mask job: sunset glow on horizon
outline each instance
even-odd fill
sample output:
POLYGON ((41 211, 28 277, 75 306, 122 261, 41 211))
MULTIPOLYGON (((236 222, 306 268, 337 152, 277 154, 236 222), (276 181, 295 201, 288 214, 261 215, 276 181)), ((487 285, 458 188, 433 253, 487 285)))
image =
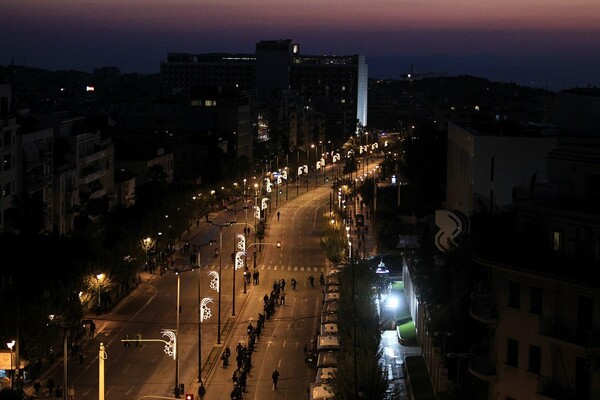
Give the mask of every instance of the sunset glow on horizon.
POLYGON ((71 59, 74 69, 86 65, 123 65, 124 70, 139 69, 142 61, 156 60, 145 70, 156 70, 168 52, 238 52, 253 53, 255 44, 262 40, 290 39, 299 44, 302 54, 363 54, 369 57, 382 57, 394 55, 465 55, 488 54, 500 57, 520 57, 542 59, 546 57, 588 57, 584 60, 600 64, 600 2, 587 0, 559 1, 518 0, 510 2, 463 0, 446 1, 348 0, 291 2, 286 0, 258 0, 251 2, 224 0, 197 1, 185 0, 100 0, 92 1, 66 0, 44 1, 3 0, 0 5, 0 34, 4 41, 0 49, 0 64, 10 63, 12 59, 26 59, 56 68, 61 61, 66 69, 71 59), (84 60, 82 54, 93 54, 92 59, 84 60), (137 61, 122 59, 138 55, 137 61))

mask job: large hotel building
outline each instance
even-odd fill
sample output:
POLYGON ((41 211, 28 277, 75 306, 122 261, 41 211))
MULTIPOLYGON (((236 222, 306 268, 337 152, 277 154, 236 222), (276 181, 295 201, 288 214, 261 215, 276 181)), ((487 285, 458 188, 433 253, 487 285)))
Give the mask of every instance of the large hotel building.
POLYGON ((324 134, 320 138, 341 142, 356 131, 357 125, 367 126, 367 97, 368 69, 364 55, 326 56, 308 56, 300 54, 298 45, 289 39, 284 40, 262 41, 257 43, 254 54, 213 53, 207 54, 173 53, 168 54, 167 60, 162 62, 160 68, 162 83, 174 92, 186 93, 197 87, 221 86, 247 92, 258 97, 272 96, 277 92, 282 98, 293 99, 296 104, 301 103, 302 108, 311 110, 322 116, 324 134))

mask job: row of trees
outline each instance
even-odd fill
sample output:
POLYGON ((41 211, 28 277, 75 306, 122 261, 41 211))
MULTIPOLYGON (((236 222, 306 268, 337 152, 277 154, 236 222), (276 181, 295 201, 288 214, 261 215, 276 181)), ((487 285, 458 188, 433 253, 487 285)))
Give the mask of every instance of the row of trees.
MULTIPOLYGON (((382 355, 380 347, 381 335, 381 327, 375 301, 376 293, 375 289, 381 284, 374 268, 365 259, 360 259, 349 253, 344 221, 344 216, 337 210, 323 216, 324 235, 321 240, 321 246, 332 265, 341 266, 338 276, 341 287, 338 312, 338 324, 341 346, 338 356, 338 366, 333 382, 336 400, 354 400, 358 398, 373 399, 383 399, 388 385, 385 373, 381 368, 380 359, 382 355)), ((345 195, 350 199, 357 195, 347 181, 343 186, 347 189, 345 195)))
MULTIPOLYGON (((29 361, 29 376, 34 379, 36 372, 62 353, 60 349, 64 333, 73 339, 85 332, 82 322, 84 315, 107 309, 136 286, 139 272, 147 259, 149 250, 143 246, 144 239, 149 237, 161 248, 175 243, 179 235, 184 232, 194 219, 205 213, 227 196, 236 195, 226 190, 204 189, 201 195, 196 191, 167 184, 164 172, 160 167, 149 169, 144 184, 136 188, 136 204, 130 207, 117 206, 104 212, 101 219, 78 224, 69 235, 60 236, 40 231, 33 218, 29 224, 22 218, 23 228, 13 232, 0 232, 0 243, 15 262, 0 270, 0 281, 4 285, 0 295, 0 338, 19 339, 19 357, 29 361)), ((15 206, 24 216, 32 214, 31 209, 17 202, 15 206)))

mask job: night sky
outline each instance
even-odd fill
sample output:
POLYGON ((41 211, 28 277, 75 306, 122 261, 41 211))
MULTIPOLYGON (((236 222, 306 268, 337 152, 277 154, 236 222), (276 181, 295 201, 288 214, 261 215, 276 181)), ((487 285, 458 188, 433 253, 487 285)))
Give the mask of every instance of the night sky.
POLYGON ((311 0, 299 2, 286 0, 49 0, 1 0, 0 5, 0 65, 14 64, 51 69, 72 69, 90 72, 96 67, 117 65, 123 72, 156 73, 169 52, 207 53, 211 52, 254 53, 256 43, 262 40, 291 39, 300 45, 300 53, 306 55, 338 55, 365 54, 369 66, 369 77, 398 79, 412 67, 415 73, 466 74, 556 90, 578 86, 600 86, 600 0, 578 0, 477 0, 404 1, 400 0, 311 0))

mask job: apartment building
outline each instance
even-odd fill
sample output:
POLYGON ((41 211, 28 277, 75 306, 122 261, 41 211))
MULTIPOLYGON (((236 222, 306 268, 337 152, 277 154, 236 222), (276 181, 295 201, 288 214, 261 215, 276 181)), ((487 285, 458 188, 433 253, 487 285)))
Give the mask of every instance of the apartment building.
POLYGON ((598 189, 600 174, 600 148, 597 140, 571 139, 561 141, 548 155, 548 181, 516 187, 514 203, 507 207, 500 224, 493 227, 508 234, 481 235, 477 240, 481 242, 473 256, 473 261, 489 274, 488 278, 474 294, 471 315, 487 326, 489 333, 481 352, 474 354, 469 369, 473 374, 489 383, 489 398, 516 399, 595 399, 600 395, 600 287, 593 275, 600 265, 600 219, 598 189))
POLYGON ((27 109, 13 111, 10 104, 11 85, 0 85, 0 112, 2 123, 2 154, 3 166, 0 177, 2 195, 0 199, 2 231, 20 231, 18 214, 25 213, 36 220, 27 225, 41 232, 66 234, 74 228, 78 217, 96 220, 103 210, 115 204, 114 183, 114 150, 111 138, 102 138, 100 131, 89 128, 85 117, 72 117, 69 112, 45 113, 32 113, 27 109))
POLYGON ((584 104, 579 113, 597 108, 597 94, 575 90, 557 94, 558 135, 543 135, 523 141, 511 135, 482 140, 472 129, 450 124, 448 143, 448 209, 457 209, 469 216, 473 266, 479 277, 472 285, 470 315, 484 327, 487 334, 472 343, 468 351, 458 354, 464 358, 463 369, 487 386, 487 399, 595 399, 600 395, 600 287, 593 275, 600 265, 600 136, 597 123, 588 114, 574 121, 572 104, 584 104))

